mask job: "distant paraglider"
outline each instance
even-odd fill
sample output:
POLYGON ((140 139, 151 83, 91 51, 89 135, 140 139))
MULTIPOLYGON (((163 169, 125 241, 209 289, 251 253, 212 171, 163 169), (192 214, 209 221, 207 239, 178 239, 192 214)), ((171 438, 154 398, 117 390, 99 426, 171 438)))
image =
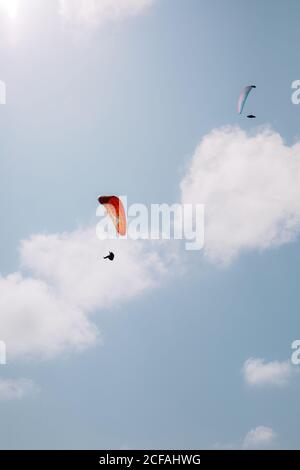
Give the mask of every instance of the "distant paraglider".
POLYGON ((100 196, 97 201, 106 208, 107 212, 111 219, 115 227, 118 234, 122 236, 126 235, 126 217, 124 207, 121 200, 115 196, 100 196))
POLYGON ((113 261, 115 256, 113 252, 109 252, 109 255, 106 256, 102 259, 110 259, 108 260, 113 261))
MULTIPOLYGON (((122 236, 126 235, 126 217, 124 207, 122 201, 116 196, 100 196, 98 199, 99 204, 103 205, 106 209, 108 214, 112 221, 115 227, 118 234, 122 236)), ((115 257, 114 253, 110 251, 108 255, 104 257, 105 261, 107 259, 113 261, 115 257)))
MULTIPOLYGON (((256 86, 254 85, 249 85, 251 86, 247 86, 241 91, 238 102, 238 114, 242 115, 243 110, 249 95, 252 90, 256 88, 256 86)), ((252 115, 247 116, 253 118, 252 115)))

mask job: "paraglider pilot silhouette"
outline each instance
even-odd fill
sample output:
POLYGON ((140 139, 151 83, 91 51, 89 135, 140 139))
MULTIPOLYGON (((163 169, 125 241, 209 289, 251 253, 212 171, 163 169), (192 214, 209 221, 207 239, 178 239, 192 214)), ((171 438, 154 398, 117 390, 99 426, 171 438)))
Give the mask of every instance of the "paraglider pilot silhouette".
POLYGON ((110 259, 108 260, 112 261, 114 260, 114 256, 115 256, 113 252, 109 252, 109 255, 106 256, 102 259, 110 259))

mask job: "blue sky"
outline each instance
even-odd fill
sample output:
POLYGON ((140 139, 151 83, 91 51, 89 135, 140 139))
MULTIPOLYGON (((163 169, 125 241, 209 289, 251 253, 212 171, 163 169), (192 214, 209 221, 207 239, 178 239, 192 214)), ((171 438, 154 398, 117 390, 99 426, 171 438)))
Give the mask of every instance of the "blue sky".
POLYGON ((0 77, 7 85, 7 104, 0 107, 1 137, 1 263, 0 338, 8 342, 8 364, 0 368, 3 389, 11 385, 0 401, 0 448, 196 448, 251 447, 298 448, 299 383, 298 368, 289 364, 292 341, 299 338, 299 209, 297 205, 299 164, 299 107, 291 103, 291 82, 300 78, 297 61, 299 2, 290 0, 288 4, 266 0, 201 0, 127 0, 118 20, 112 10, 86 10, 91 1, 71 1, 30 0, 19 6, 16 18, 10 18, 4 1, 1 6, 0 77), (120 262, 108 267, 101 264, 102 244, 90 234, 89 227, 95 227, 98 194, 128 195, 129 202, 170 203, 193 199, 208 206, 207 249, 204 253, 179 251, 177 265, 169 267, 162 252, 144 243, 142 248, 124 248, 120 262), (238 117, 235 110, 240 88, 253 82, 258 86, 248 105, 257 116, 256 122, 238 117), (232 190, 228 197, 226 170, 235 189, 241 180, 244 202, 262 201, 250 210, 239 202, 239 193, 232 190), (204 159, 215 164, 216 171, 204 180, 204 159), (222 161, 214 149, 216 135, 225 149, 222 161), (192 171, 193 182, 181 192, 180 187, 192 171), (274 207, 264 203, 271 195, 281 200, 274 207), (219 233, 210 207, 221 216, 219 233), (228 252, 233 253, 225 267, 219 265, 228 252), (160 257, 167 270, 162 277, 158 266, 160 257), (249 164, 249 156, 257 144, 259 138, 260 146, 249 164), (208 139, 209 153, 200 145, 204 137, 208 139), (285 153, 295 160, 292 172, 285 153), (248 227, 249 240, 239 228, 248 227), (134 257, 134 249, 140 250, 140 260, 134 257), (235 225, 229 225, 233 213, 235 225))

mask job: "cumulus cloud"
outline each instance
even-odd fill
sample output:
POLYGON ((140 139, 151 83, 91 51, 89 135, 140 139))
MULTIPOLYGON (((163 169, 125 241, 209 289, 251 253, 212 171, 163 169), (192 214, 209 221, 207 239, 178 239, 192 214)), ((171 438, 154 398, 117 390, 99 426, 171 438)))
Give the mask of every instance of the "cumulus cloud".
POLYGON ((5 400, 10 400, 21 399, 28 395, 38 391, 38 388, 32 380, 23 378, 17 379, 6 379, 0 378, 0 401, 5 400))
POLYGON ((213 449, 220 450, 237 450, 241 449, 243 450, 268 449, 272 447, 274 443, 278 436, 276 432, 272 428, 265 426, 259 426, 254 429, 250 430, 245 437, 245 438, 238 443, 230 443, 232 444, 224 443, 216 443, 213 447, 213 449))
POLYGON ((204 254, 211 261, 222 264, 228 264, 244 250, 262 250, 293 241, 299 232, 300 224, 300 143, 290 146, 285 145, 280 135, 272 130, 262 130, 253 135, 249 135, 239 128, 227 127, 210 132, 197 147, 187 173, 181 184, 182 203, 205 203, 205 241, 204 254))
POLYGON ((277 435, 273 429, 269 427, 263 426, 259 426, 254 429, 249 431, 245 438, 243 442, 243 449, 267 449, 271 447, 277 437, 277 435))
POLYGON ((93 316, 96 311, 122 307, 125 303, 148 290, 159 286, 168 271, 167 262, 161 255, 144 244, 127 240, 98 240, 93 229, 86 229, 62 234, 44 235, 35 235, 20 244, 21 269, 17 272, 0 278, 0 325, 1 339, 6 342, 8 357, 36 356, 41 357, 52 357, 67 350, 81 350, 95 343, 100 335, 93 316), (103 261, 102 256, 110 250, 116 251, 117 255, 113 263, 103 261))
POLYGON ((97 336, 97 329, 87 318, 82 310, 73 304, 69 304, 66 300, 62 298, 52 286, 40 280, 29 277, 25 277, 19 272, 0 279, 0 324, 1 338, 6 342, 7 353, 10 358, 17 356, 32 355, 54 356, 68 347, 79 349, 84 347, 95 341, 97 336))
POLYGON ((139 15, 154 3, 154 0, 59 0, 59 11, 63 18, 68 22, 76 25, 86 25, 97 26, 102 24, 107 21, 120 21, 133 16, 139 15))
POLYGON ((253 386, 266 386, 264 385, 282 386, 287 385, 289 381, 292 377, 294 371, 289 361, 279 362, 280 361, 266 362, 265 360, 258 358, 249 358, 244 364, 242 369, 245 381, 248 385, 253 386))
POLYGON ((145 290, 155 285, 157 276, 165 272, 164 262, 158 252, 145 249, 145 244, 128 240, 99 240, 96 236, 94 228, 89 230, 78 230, 73 232, 53 235, 36 235, 21 243, 21 255, 22 265, 40 278, 50 283, 67 302, 88 311, 114 306, 121 301, 128 300, 145 290), (109 250, 115 251, 117 255, 113 263, 101 263, 100 254, 107 254, 109 250))

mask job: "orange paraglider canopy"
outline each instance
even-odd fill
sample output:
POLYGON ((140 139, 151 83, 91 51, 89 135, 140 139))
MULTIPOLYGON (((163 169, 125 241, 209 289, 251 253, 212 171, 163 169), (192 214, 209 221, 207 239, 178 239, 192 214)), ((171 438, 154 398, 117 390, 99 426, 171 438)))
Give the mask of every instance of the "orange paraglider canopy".
POLYGON ((126 217, 124 207, 122 201, 118 197, 114 196, 101 196, 98 198, 98 202, 105 207, 116 228, 117 232, 123 237, 126 233, 126 217))

